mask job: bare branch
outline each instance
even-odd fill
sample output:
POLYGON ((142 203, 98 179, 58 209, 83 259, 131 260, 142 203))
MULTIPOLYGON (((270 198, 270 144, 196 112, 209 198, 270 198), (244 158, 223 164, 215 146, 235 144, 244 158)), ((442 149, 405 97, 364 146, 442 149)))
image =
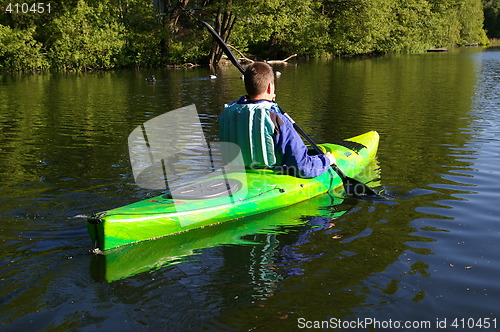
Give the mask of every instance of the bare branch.
POLYGON ((280 64, 287 63, 288 60, 292 58, 297 56, 297 54, 294 54, 282 60, 267 60, 266 62, 270 64, 280 64))
POLYGON ((234 50, 239 54, 241 58, 239 60, 241 61, 242 60, 246 62, 251 63, 255 62, 254 60, 250 59, 243 55, 243 53, 233 46, 229 44, 227 45, 234 50))

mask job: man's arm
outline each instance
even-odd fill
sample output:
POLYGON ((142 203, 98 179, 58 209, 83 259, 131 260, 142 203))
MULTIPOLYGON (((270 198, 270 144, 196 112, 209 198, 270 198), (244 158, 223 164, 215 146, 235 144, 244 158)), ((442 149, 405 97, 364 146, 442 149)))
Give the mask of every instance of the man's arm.
POLYGON ((276 120, 277 130, 274 137, 276 152, 282 154, 283 162, 287 167, 294 167, 300 177, 306 178, 310 178, 318 176, 324 173, 335 160, 334 155, 308 155, 308 149, 298 134, 293 127, 292 123, 286 118, 273 109, 272 112, 278 115, 276 120))

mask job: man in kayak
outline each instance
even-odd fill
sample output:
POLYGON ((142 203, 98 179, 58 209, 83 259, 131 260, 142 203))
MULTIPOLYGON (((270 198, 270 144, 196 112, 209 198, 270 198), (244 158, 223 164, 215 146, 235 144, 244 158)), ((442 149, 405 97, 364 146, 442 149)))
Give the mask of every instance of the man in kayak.
POLYGON ((275 96, 274 74, 271 66, 263 62, 254 62, 244 72, 244 78, 247 95, 225 105, 224 110, 219 119, 219 128, 220 140, 237 144, 241 150, 246 167, 257 168, 283 166, 289 174, 305 178, 310 178, 318 176, 328 170, 330 165, 336 162, 335 158, 331 153, 308 155, 308 149, 287 117, 283 116, 278 105, 275 101, 275 96))

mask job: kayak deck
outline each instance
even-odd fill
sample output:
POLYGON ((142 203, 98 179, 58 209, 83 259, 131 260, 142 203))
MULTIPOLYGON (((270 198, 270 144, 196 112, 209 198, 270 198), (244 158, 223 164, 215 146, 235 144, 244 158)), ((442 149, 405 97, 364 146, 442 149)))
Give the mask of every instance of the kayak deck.
MULTIPOLYGON (((132 243, 161 237, 215 224, 288 206, 319 195, 342 185, 342 181, 335 172, 330 170, 319 176, 311 179, 298 178, 290 175, 284 175, 268 169, 259 169, 242 172, 230 172, 201 182, 217 180, 237 184, 237 188, 226 195, 200 199, 166 194, 95 214, 88 219, 87 226, 91 238, 96 248, 106 250, 132 243)), ((357 151, 345 146, 334 144, 322 144, 321 146, 336 157, 338 167, 348 176, 353 177, 362 171, 375 156, 378 147, 379 137, 377 132, 373 131, 348 139, 348 141, 361 144, 365 147, 357 151)))

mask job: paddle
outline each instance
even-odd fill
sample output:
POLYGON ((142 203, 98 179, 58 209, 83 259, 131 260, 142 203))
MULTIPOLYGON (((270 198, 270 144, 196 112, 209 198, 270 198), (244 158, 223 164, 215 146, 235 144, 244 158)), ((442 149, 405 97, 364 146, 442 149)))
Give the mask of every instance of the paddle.
MULTIPOLYGON (((380 197, 376 192, 367 185, 360 181, 349 177, 336 165, 332 163, 331 167, 338 175, 341 178, 346 194, 350 196, 361 198, 368 196, 376 196, 380 197)), ((200 21, 208 30, 210 32, 229 59, 239 70, 242 74, 246 71, 224 41, 219 35, 209 24, 204 21, 200 21)), ((323 152, 319 147, 296 123, 280 106, 280 112, 290 120, 294 128, 314 149, 318 154, 323 154, 323 152)))

